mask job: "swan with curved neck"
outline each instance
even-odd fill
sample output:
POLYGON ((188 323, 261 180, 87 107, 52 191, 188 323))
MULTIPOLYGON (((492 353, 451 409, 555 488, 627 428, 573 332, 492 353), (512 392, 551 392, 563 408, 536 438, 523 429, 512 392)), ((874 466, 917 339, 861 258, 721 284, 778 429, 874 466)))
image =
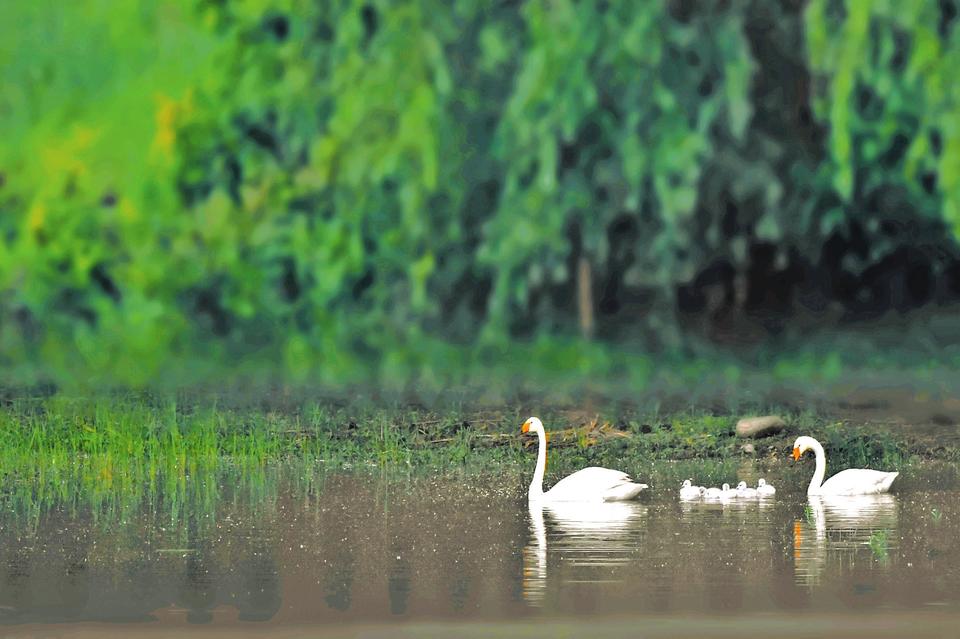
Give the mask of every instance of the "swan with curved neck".
POLYGON ((816 439, 806 436, 801 436, 795 441, 793 449, 793 458, 796 462, 806 451, 813 450, 816 462, 815 471, 807 490, 807 495, 858 495, 884 493, 888 492, 892 483, 900 473, 896 472, 887 472, 868 469, 848 469, 841 472, 824 481, 826 466, 825 452, 822 446, 816 439))
POLYGON ((681 500, 691 500, 700 499, 704 491, 703 487, 692 485, 692 479, 687 479, 683 481, 679 494, 681 500))
POLYGON ((737 493, 738 498, 745 499, 749 499, 754 498, 758 496, 757 489, 748 487, 746 481, 740 481, 736 487, 737 493))
POLYGON ((776 491, 775 487, 773 485, 767 484, 764 478, 760 478, 758 481, 758 485, 756 489, 759 497, 764 497, 771 496, 775 495, 776 491))
POLYGON ((529 417, 521 427, 521 433, 535 433, 538 438, 538 452, 536 468, 529 488, 528 497, 530 501, 623 501, 635 498, 648 485, 634 482, 625 472, 597 467, 589 467, 576 472, 561 480, 548 491, 544 492, 542 485, 547 463, 547 437, 542 423, 537 417, 529 417))
POLYGON ((729 483, 724 483, 721 487, 720 499, 725 500, 730 500, 738 498, 738 493, 735 488, 731 488, 729 483))

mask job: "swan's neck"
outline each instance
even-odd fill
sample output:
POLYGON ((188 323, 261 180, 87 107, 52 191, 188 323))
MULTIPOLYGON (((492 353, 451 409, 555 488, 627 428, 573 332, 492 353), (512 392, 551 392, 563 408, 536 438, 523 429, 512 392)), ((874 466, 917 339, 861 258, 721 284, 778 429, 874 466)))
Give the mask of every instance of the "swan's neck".
POLYGON ((546 451, 547 445, 545 435, 542 431, 538 431, 538 452, 537 463, 533 478, 529 488, 529 500, 539 499, 543 494, 542 484, 546 465, 546 451))
POLYGON ((807 494, 818 494, 824 479, 826 467, 825 453, 821 444, 814 440, 811 445, 814 451, 816 464, 815 471, 808 488, 807 494))

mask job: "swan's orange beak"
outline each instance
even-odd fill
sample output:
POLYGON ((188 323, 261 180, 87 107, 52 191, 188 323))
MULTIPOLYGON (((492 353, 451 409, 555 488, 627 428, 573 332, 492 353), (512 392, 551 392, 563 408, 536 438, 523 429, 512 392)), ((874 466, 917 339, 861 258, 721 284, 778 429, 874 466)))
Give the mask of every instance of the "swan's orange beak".
POLYGON ((800 447, 794 447, 793 450, 793 457, 794 461, 795 461, 799 460, 801 456, 801 452, 799 448, 800 447))
POLYGON ((529 422, 524 422, 521 427, 521 432, 526 434, 529 430, 529 422))

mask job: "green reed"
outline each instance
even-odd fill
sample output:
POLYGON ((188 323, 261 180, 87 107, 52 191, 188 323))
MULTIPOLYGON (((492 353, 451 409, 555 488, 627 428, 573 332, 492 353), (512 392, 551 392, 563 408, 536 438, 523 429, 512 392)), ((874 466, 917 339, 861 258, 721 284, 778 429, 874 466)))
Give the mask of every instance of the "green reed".
MULTIPOLYGON (((380 406, 323 400, 271 398, 215 401, 169 396, 105 394, 92 397, 49 396, 13 398, 0 406, 0 460, 2 499, 92 507, 94 512, 117 514, 145 501, 168 500, 160 505, 175 512, 192 499, 211 500, 195 487, 229 469, 237 478, 254 477, 275 464, 292 463, 325 468, 456 468, 479 470, 499 469, 506 473, 529 470, 534 456, 530 440, 518 432, 523 416, 511 407, 480 410, 457 404, 433 410, 397 405, 380 406)), ((646 481, 650 478, 672 487, 688 477, 711 486, 743 476, 752 482, 763 469, 785 458, 794 437, 801 432, 819 437, 828 450, 832 470, 852 464, 879 464, 894 471, 906 462, 900 441, 888 432, 869 427, 852 428, 806 413, 787 415, 788 430, 776 437, 755 441, 756 453, 746 455, 732 431, 736 416, 689 410, 666 414, 657 410, 624 412, 614 406, 597 409, 596 418, 616 424, 620 435, 595 444, 584 437, 568 446, 551 443, 548 481, 587 464, 620 468, 646 481)), ((540 414, 550 430, 580 425, 559 408, 541 407, 540 414)), ((801 476, 810 471, 803 465, 779 466, 778 472, 801 476)))
POLYGON ((872 533, 868 541, 868 545, 875 558, 880 561, 888 561, 889 555, 888 540, 889 542, 890 531, 886 530, 879 530, 872 533))

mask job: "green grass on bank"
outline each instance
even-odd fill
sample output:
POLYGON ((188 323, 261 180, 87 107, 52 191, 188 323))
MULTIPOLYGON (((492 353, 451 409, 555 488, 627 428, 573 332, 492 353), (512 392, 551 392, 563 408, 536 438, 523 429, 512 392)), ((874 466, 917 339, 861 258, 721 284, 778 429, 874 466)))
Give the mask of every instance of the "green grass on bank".
MULTIPOLYGON (((456 405, 428 409, 397 404, 388 407, 328 400, 288 404, 282 407, 225 406, 213 401, 191 403, 146 396, 113 396, 78 398, 55 395, 50 397, 10 399, 0 409, 0 461, 6 469, 29 468, 52 469, 83 465, 95 467, 104 480, 121 481, 128 476, 155 475, 162 469, 181 469, 184 473, 226 462, 242 468, 291 459, 320 463, 331 468, 355 465, 432 467, 481 466, 502 462, 522 462, 531 452, 526 448, 534 442, 518 433, 527 407, 509 406, 479 409, 456 405)), ((733 431, 738 414, 687 410, 672 412, 614 404, 586 409, 566 406, 541 412, 548 429, 567 434, 553 439, 550 447, 557 463, 617 462, 621 466, 643 461, 738 457, 780 458, 788 453, 793 436, 810 433, 824 442, 833 468, 871 464, 897 466, 913 455, 953 459, 957 451, 938 440, 926 441, 884 425, 850 424, 810 412, 781 411, 789 424, 784 434, 751 442, 755 450, 747 453, 733 431), (593 431, 587 424, 606 425, 593 431)))
MULTIPOLYGON (((52 508, 106 522, 132 521, 135 514, 146 511, 178 528, 202 516, 205 525, 213 523, 219 503, 238 500, 264 507, 287 495, 318 494, 326 471, 371 472, 390 477, 438 473, 469 474, 467 481, 491 482, 521 497, 533 470, 535 439, 520 435, 519 426, 530 407, 518 404, 481 409, 455 404, 429 409, 402 404, 376 406, 370 403, 333 400, 214 402, 131 395, 84 398, 58 396, 7 398, 0 406, 0 509, 15 514, 19 522, 37 522, 52 508)), ((921 460, 960 461, 959 449, 940 437, 922 437, 879 424, 849 424, 817 413, 782 411, 788 428, 774 437, 747 442, 733 435, 738 414, 686 410, 674 412, 612 404, 598 408, 554 407, 539 412, 551 434, 547 484, 587 464, 624 469, 659 490, 675 487, 687 476, 712 485, 738 478, 755 480, 762 471, 792 487, 804 486, 813 463, 785 464, 794 438, 799 434, 815 435, 827 449, 829 474, 851 466, 904 470, 921 460)))

